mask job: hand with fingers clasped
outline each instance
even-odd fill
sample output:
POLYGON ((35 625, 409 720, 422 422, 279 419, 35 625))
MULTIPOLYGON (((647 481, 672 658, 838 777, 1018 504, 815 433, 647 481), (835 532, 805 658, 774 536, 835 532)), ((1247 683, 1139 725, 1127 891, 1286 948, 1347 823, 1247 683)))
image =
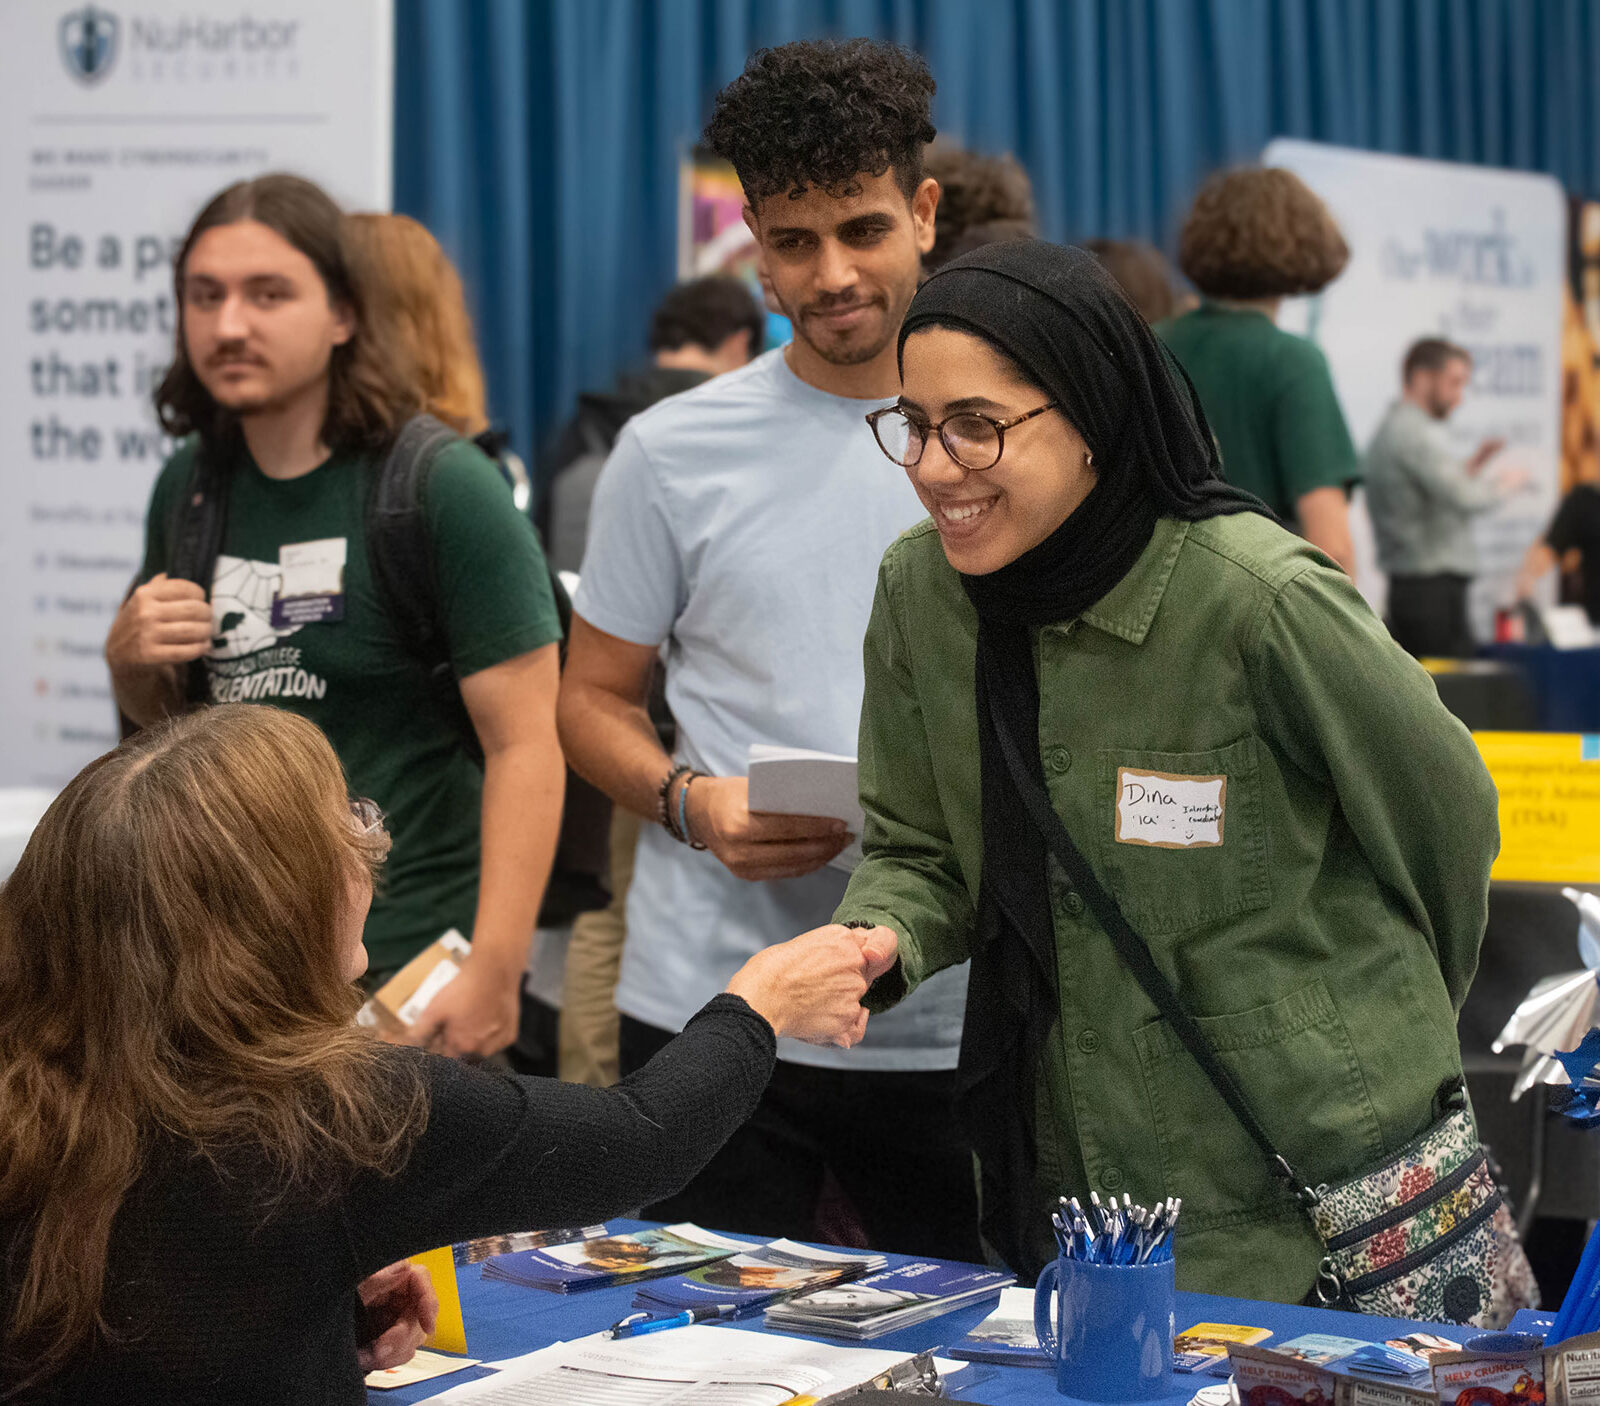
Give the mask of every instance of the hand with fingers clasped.
POLYGON ((403 1260, 376 1272, 361 1282, 357 1289, 366 1318, 368 1340, 357 1350, 361 1371, 384 1370, 407 1363, 436 1328, 439 1303, 427 1270, 403 1260))
POLYGON ((213 614, 204 589, 199 584, 162 573, 136 588, 119 609, 106 643, 106 656, 113 672, 189 663, 207 653, 213 633, 213 614))
POLYGON ((860 1004, 871 984, 897 961, 897 935, 887 927, 853 928, 834 923, 766 949, 752 957, 727 985, 727 992, 740 996, 771 1025, 777 1036, 848 1048, 858 1043, 864 1034, 869 1013, 860 1004))
POLYGON ((701 843, 736 876, 753 882, 798 877, 820 870, 847 847, 852 838, 844 822, 835 818, 750 812, 747 778, 698 776, 690 784, 686 804, 690 838, 701 843))

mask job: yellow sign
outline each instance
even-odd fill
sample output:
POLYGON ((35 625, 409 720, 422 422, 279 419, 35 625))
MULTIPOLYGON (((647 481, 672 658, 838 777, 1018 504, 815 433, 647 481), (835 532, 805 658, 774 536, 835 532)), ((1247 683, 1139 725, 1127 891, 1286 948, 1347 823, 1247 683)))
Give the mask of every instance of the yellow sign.
POLYGON ((1499 792, 1500 854, 1491 874, 1494 880, 1557 883, 1600 883, 1600 734, 1481 732, 1473 735, 1499 792))
POLYGON ((439 1306, 435 1332, 424 1342, 426 1347, 438 1351, 465 1354, 467 1350, 465 1331, 453 1256, 453 1246, 445 1246, 411 1258, 411 1262, 425 1269, 430 1275, 439 1306))

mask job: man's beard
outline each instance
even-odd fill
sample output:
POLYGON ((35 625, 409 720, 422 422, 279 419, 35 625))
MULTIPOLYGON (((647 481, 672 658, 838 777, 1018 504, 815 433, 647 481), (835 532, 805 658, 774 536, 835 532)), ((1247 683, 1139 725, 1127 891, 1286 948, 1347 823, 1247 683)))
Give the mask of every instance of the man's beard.
MULTIPOLYGON (((831 347, 821 344, 806 335, 805 340, 819 356, 831 364, 839 366, 851 366, 869 363, 881 354, 893 338, 896 329, 886 330, 884 336, 871 343, 860 346, 853 346, 847 343, 835 345, 831 347)), ((796 327, 804 335, 801 324, 796 327)))
POLYGON ((882 335, 869 343, 861 345, 852 344, 848 339, 830 346, 816 340, 807 333, 804 313, 797 315, 780 297, 779 301, 795 332, 817 355, 830 364, 838 366, 851 366, 867 364, 880 356, 895 339, 915 289, 914 285, 903 297, 897 300, 898 305, 892 316, 889 310, 890 304, 887 298, 876 305, 885 309, 882 335))

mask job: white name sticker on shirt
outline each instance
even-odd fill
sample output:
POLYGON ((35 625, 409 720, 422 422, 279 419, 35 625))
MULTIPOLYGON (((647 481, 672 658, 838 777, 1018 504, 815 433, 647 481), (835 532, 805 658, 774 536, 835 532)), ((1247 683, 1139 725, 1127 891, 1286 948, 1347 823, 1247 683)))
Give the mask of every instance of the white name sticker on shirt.
POLYGON ((1119 769, 1116 820, 1116 841, 1123 843, 1162 848, 1218 847, 1222 845, 1227 781, 1225 776, 1186 776, 1140 771, 1125 767, 1119 769))
POLYGON ((283 545, 279 551, 280 582, 272 607, 271 618, 274 628, 298 627, 307 624, 342 620, 344 612, 343 576, 347 558, 347 539, 343 537, 283 545))

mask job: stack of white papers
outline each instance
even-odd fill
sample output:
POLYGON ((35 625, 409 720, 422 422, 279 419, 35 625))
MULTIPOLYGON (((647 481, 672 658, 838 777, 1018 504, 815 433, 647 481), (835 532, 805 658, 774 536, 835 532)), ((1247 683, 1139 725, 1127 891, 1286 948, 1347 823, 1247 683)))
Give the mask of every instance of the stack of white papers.
POLYGON ((748 802, 750 811, 774 814, 822 816, 844 821, 854 839, 830 864, 850 873, 861 860, 861 834, 865 818, 859 799, 857 758, 797 748, 752 743, 748 759, 748 802))
POLYGON ((637 1338, 613 1340, 597 1335, 561 1344, 501 1364, 497 1375, 459 1386, 434 1399, 440 1403, 471 1403, 476 1406, 704 1406, 781 1406, 798 1395, 824 1399, 887 1373, 904 1372, 914 1360, 910 1354, 869 1349, 836 1347, 799 1339, 696 1324, 637 1338))

